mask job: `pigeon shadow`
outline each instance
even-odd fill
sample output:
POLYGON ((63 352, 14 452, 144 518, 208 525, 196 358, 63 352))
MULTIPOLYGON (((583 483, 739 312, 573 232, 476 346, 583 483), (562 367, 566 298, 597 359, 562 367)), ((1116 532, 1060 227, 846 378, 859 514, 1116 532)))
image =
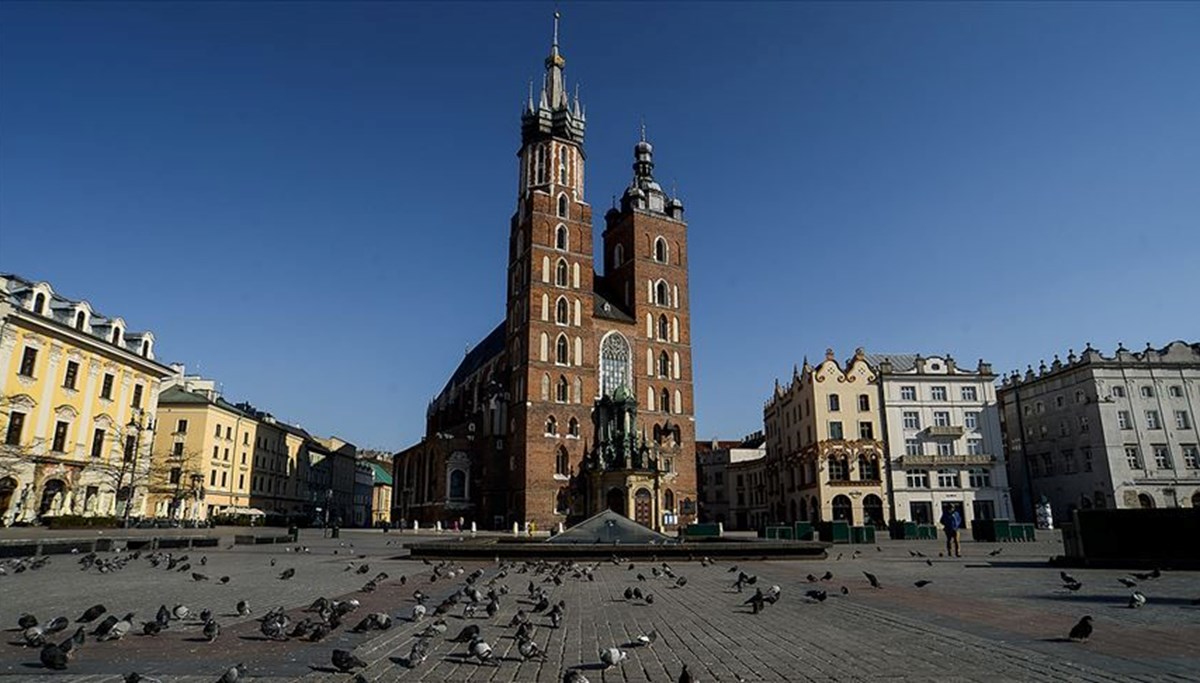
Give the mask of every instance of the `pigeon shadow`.
POLYGON ((329 666, 319 666, 310 664, 309 667, 312 671, 326 673, 332 673, 334 674, 345 673, 340 670, 336 668, 329 666))
POLYGON ((604 663, 588 663, 586 664, 580 664, 567 668, 570 670, 583 670, 587 671, 604 670, 608 668, 604 663))
POLYGON ((241 640, 260 642, 271 642, 274 640, 263 636, 246 635, 242 635, 237 637, 241 640))
POLYGON ((1045 638, 1041 639, 1041 642, 1060 643, 1072 643, 1077 642, 1067 637, 1054 637, 1052 638, 1045 638))
MULTIPOLYGON (((197 637, 185 638, 182 640, 185 642, 211 642, 207 638, 198 636, 197 637)), ((244 635, 242 639, 248 639, 244 635)))

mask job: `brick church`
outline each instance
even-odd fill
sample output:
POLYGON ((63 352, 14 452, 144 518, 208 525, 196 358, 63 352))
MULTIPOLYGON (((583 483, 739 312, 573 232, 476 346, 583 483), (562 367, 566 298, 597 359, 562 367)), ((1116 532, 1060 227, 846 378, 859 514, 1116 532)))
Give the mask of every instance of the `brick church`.
POLYGON ((681 200, 669 196, 654 178, 653 146, 643 137, 634 146, 632 181, 605 216, 599 255, 594 250, 592 208, 585 197, 585 114, 577 96, 569 97, 555 16, 554 36, 540 92, 531 92, 522 114, 516 210, 510 221, 505 319, 468 352, 428 409, 426 437, 396 456, 394 519, 432 523, 476 522, 480 528, 506 528, 514 522, 533 523, 543 529, 574 523, 608 508, 650 527, 665 530, 694 520, 696 513, 693 389, 690 337, 687 230, 681 200))

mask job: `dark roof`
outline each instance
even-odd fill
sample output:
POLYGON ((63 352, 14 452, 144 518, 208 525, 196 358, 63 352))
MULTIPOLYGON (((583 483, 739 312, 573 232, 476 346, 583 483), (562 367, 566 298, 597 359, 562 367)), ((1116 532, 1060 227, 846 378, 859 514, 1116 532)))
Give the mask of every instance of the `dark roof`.
POLYGON ((867 362, 872 368, 877 369, 880 363, 886 360, 890 361, 895 372, 907 372, 913 370, 916 366, 916 359, 919 354, 865 354, 865 358, 867 362))
POLYGON ((609 286, 606 279, 598 274, 594 274, 593 283, 593 312, 595 317, 630 323, 636 322, 633 317, 615 302, 621 299, 620 295, 609 286))
POLYGON ((158 396, 158 404, 207 404, 212 403, 206 397, 200 394, 189 392, 177 386, 171 386, 165 390, 158 396))
POLYGON ((463 381, 492 359, 504 351, 505 345, 505 324, 502 320, 483 340, 477 344, 467 353, 442 390, 443 393, 450 388, 463 381))

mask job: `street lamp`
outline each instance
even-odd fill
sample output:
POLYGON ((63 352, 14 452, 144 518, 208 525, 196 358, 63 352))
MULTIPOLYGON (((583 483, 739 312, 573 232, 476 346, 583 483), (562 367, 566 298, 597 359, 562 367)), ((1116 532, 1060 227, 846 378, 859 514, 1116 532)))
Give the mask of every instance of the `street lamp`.
POLYGON ((153 423, 148 419, 145 411, 134 407, 132 416, 126 428, 136 434, 130 448, 128 445, 123 456, 122 468, 118 471, 117 494, 120 498, 126 471, 129 471, 130 479, 128 489, 124 498, 124 509, 122 515, 122 526, 127 527, 131 511, 135 488, 138 452, 143 431, 153 431, 153 423))

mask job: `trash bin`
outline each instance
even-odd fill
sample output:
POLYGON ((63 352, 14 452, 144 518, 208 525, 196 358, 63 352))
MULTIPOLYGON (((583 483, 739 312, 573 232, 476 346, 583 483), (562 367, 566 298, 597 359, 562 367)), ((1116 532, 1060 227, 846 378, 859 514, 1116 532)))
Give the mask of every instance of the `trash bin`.
POLYGON ((331 538, 335 538, 335 539, 340 537, 340 528, 336 526, 332 528, 331 533, 331 538))
POLYGON ((841 520, 833 521, 821 522, 818 526, 821 541, 833 543, 851 543, 851 528, 848 522, 841 520))
POLYGON ((851 542, 855 544, 860 544, 865 543, 866 533, 866 527, 862 526, 853 526, 851 529, 851 542))
POLYGON ((814 530, 811 522, 805 521, 799 521, 794 524, 795 533, 794 538, 797 540, 812 541, 814 538, 814 530))

